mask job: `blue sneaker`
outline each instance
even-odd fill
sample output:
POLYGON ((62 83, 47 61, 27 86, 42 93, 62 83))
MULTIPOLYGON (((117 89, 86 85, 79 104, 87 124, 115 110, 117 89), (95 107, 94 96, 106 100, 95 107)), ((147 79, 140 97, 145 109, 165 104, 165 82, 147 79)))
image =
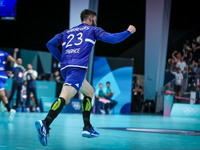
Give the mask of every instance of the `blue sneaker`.
POLYGON ((46 122, 41 120, 39 120, 35 122, 35 126, 38 133, 38 137, 40 142, 43 146, 47 146, 47 136, 49 132, 49 130, 51 129, 46 127, 46 122))
POLYGON ((89 137, 87 138, 98 137, 99 135, 99 133, 94 130, 93 127, 85 127, 83 128, 82 137, 89 137))

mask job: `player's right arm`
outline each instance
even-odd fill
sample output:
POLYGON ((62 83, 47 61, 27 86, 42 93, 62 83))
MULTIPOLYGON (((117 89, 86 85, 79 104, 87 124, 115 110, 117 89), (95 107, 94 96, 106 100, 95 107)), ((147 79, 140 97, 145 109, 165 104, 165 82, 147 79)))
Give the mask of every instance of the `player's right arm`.
POLYGON ((46 45, 48 49, 56 59, 60 62, 61 62, 61 55, 59 51, 58 46, 61 45, 60 41, 62 41, 62 34, 59 34, 57 35, 49 41, 46 45))
POLYGON ((123 41, 128 37, 135 32, 136 32, 136 28, 132 25, 130 25, 126 31, 118 33, 113 33, 113 34, 105 32, 102 34, 102 33, 98 35, 99 32, 97 32, 96 37, 97 40, 100 40, 104 42, 114 44, 119 43, 123 41))
POLYGON ((11 62, 11 67, 10 68, 12 72, 14 70, 13 66, 14 67, 15 60, 14 59, 10 54, 7 58, 7 60, 11 62))
POLYGON ((14 67, 13 67, 15 62, 14 58, 10 55, 7 53, 6 54, 7 60, 11 62, 10 69, 11 70, 6 71, 7 75, 10 77, 12 73, 13 69, 14 71, 14 67))

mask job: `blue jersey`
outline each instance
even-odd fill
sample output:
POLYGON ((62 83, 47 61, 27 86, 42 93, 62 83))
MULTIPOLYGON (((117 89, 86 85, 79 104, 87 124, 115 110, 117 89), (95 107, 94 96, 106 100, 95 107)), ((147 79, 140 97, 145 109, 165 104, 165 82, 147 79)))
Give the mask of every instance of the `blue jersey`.
POLYGON ((8 53, 1 51, 0 52, 0 78, 4 78, 7 79, 8 78, 7 75, 5 68, 5 61, 8 59, 6 58, 10 55, 8 53))
POLYGON ((66 30, 61 33, 56 35, 56 36, 62 44, 62 48, 61 65, 61 70, 66 68, 67 67, 74 67, 87 68, 88 62, 89 57, 93 46, 94 45, 96 40, 101 40, 102 37, 105 32, 104 30, 98 27, 93 26, 82 23, 82 24, 79 25, 74 27, 71 29, 66 30))
POLYGON ((16 16, 15 7, 16 3, 17 5, 17 0, 0 0, 0 16, 16 16))

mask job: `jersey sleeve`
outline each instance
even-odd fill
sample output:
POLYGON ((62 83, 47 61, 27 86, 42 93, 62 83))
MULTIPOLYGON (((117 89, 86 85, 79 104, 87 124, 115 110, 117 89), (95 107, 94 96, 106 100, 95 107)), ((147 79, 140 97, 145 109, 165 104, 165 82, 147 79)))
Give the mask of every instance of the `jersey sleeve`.
POLYGON ((6 60, 9 55, 7 52, 4 52, 5 60, 6 60))
POLYGON ((94 30, 94 36, 96 40, 101 40, 104 33, 106 33, 106 31, 99 27, 95 27, 94 30))
POLYGON ((131 33, 131 32, 127 30, 123 32, 116 33, 110 34, 112 33, 107 33, 103 34, 101 41, 108 43, 113 44, 119 43, 123 41, 132 34, 131 33))
POLYGON ((60 42, 62 45, 63 39, 63 32, 61 33, 55 35, 55 36, 60 42))
POLYGON ((48 42, 46 45, 49 50, 56 59, 60 62, 61 62, 61 55, 57 46, 59 46, 60 45, 62 41, 59 41, 59 39, 55 37, 53 38, 49 41, 48 42))
POLYGON ((33 70, 33 73, 32 73, 37 79, 38 74, 37 71, 33 70))

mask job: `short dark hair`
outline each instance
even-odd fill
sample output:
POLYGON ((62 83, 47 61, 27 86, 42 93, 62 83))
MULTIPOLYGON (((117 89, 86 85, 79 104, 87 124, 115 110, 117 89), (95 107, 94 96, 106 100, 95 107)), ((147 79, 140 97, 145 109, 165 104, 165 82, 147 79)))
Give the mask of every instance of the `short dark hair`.
POLYGON ((86 20, 87 20, 87 18, 91 15, 92 16, 96 16, 97 15, 96 12, 93 11, 89 9, 85 9, 81 12, 80 17, 82 22, 86 20))
POLYGON ((109 80, 108 82, 105 83, 108 84, 109 83, 110 84, 109 80))
POLYGON ((30 65, 33 66, 31 65, 33 64, 29 63, 26 65, 30 65))

